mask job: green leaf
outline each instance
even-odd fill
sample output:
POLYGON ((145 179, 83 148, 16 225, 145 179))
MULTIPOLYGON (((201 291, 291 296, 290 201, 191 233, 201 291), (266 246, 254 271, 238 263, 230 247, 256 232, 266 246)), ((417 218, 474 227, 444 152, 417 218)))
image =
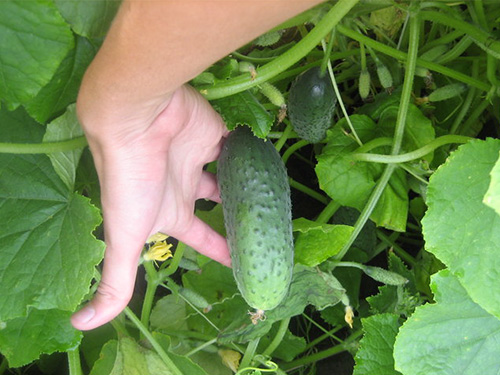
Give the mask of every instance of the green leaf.
POLYGON ((34 0, 30 1, 18 0, 0 1, 0 77, 0 97, 12 109, 31 100, 51 79, 61 62, 73 46, 74 40, 70 29, 57 10, 53 2, 48 0, 34 0))
POLYGON ((116 361, 121 360, 121 355, 118 354, 118 340, 111 340, 103 345, 99 358, 94 364, 90 373, 90 375, 96 375, 111 374, 113 370, 116 362, 117 371, 121 363, 116 361))
MULTIPOLYGON (((29 306, 42 309, 74 310, 88 290, 90 282, 93 278, 95 265, 99 263, 103 256, 104 244, 93 236, 92 232, 101 221, 100 212, 89 203, 88 199, 76 193, 70 192, 55 172, 48 157, 44 155, 22 155, 0 154, 0 220, 5 224, 0 227, 0 240, 2 244, 2 250, 0 254, 0 320, 6 320, 26 315, 29 306)), ((0 133, 3 140, 40 142, 43 132, 43 127, 24 121, 27 117, 23 111, 10 112, 0 111, 0 133)))
POLYGON ((14 319, 3 322, 0 328, 0 351, 7 358, 10 367, 19 367, 27 364, 35 360, 43 353, 49 354, 58 351, 65 351, 76 346, 79 342, 81 338, 81 333, 73 328, 70 323, 70 312, 58 310, 43 310, 31 309, 27 316, 14 319))
POLYGON ((266 312, 266 319, 256 324, 252 324, 247 314, 242 314, 235 320, 223 331, 219 337, 221 342, 239 341, 244 342, 260 337, 267 333, 274 322, 301 314, 308 305, 313 305, 316 309, 321 310, 339 303, 345 296, 345 290, 335 277, 332 274, 320 271, 316 268, 307 267, 300 264, 296 264, 294 270, 292 281, 288 295, 282 303, 274 309, 266 312))
MULTIPOLYGON (((170 337, 162 333, 154 332, 153 336, 166 352, 168 352, 168 355, 177 368, 181 371, 182 374, 197 375, 208 375, 199 365, 195 363, 189 358, 185 356, 174 353, 171 350, 171 341, 170 337)), ((151 375, 161 374, 155 371, 151 371, 151 375)))
MULTIPOLYGON (((419 109, 416 105, 410 104, 408 110, 404 136, 403 135, 402 152, 409 152, 421 148, 435 139, 435 132, 431 120, 426 117, 419 109)), ((388 106, 380 113, 380 117, 378 123, 384 136, 391 137, 393 136, 395 126, 399 110, 399 103, 396 105, 392 105, 388 106)), ((432 162, 433 152, 423 157, 425 161, 432 162)))
POLYGON ((183 299, 173 294, 170 294, 157 301, 151 313, 150 321, 152 329, 159 330, 170 330, 168 329, 177 330, 187 330, 186 313, 186 304, 183 299))
MULTIPOLYGON (((327 132, 327 143, 317 158, 318 162, 315 169, 321 189, 327 193, 332 199, 343 205, 362 210, 382 172, 384 167, 380 164, 357 161, 353 159, 352 154, 359 146, 351 136, 347 135, 348 129, 346 120, 342 119, 332 129, 327 132)), ((408 189, 404 170, 397 169, 393 174, 370 218, 378 225, 397 231, 405 231, 406 221, 408 209, 408 189)), ((367 115, 352 115, 350 119, 361 141, 365 143, 377 137, 382 130, 367 115)))
POLYGON ((400 324, 398 315, 394 314, 380 314, 361 319, 365 335, 360 342, 360 347, 356 354, 355 359, 356 363, 353 375, 396 375, 400 373, 394 369, 393 348, 400 324))
MULTIPOLYGON (((307 344, 305 338, 296 336, 289 331, 291 330, 287 330, 282 340, 276 349, 272 353, 273 358, 276 358, 285 361, 289 361, 293 360, 296 356, 303 352, 307 344)), ((258 352, 261 352, 265 350, 274 338, 276 334, 278 329, 279 323, 275 323, 269 332, 260 339, 259 343, 258 352)))
POLYGON ((63 112, 68 105, 75 102, 84 72, 96 53, 96 49, 86 38, 77 37, 75 40, 75 47, 66 56, 48 84, 43 87, 33 99, 25 104, 27 110, 39 123, 44 123, 55 116, 63 112))
POLYGON ((483 202, 487 205, 492 208, 500 215, 500 159, 498 159, 492 169, 490 173, 491 180, 487 191, 484 197, 483 202))
MULTIPOLYGON (((333 199, 343 205, 356 208, 360 211, 375 184, 373 177, 374 174, 380 173, 380 166, 374 164, 361 162, 355 162, 349 157, 351 153, 357 149, 358 145, 353 138, 345 134, 344 130, 347 126, 347 122, 341 119, 332 129, 327 132, 327 143, 317 158, 318 162, 315 169, 319 180, 320 188, 324 191, 333 199)), ((352 115, 350 119, 363 143, 375 137, 376 125, 368 116, 360 115, 352 115)))
POLYGON ((248 318, 248 306, 239 293, 231 269, 213 261, 210 261, 203 265, 200 272, 194 271, 186 272, 183 276, 183 285, 188 288, 195 290, 205 298, 212 306, 212 310, 202 316, 195 314, 189 317, 188 322, 189 328, 198 331, 204 332, 217 333, 207 322, 204 317, 208 318, 216 326, 222 328, 227 326, 242 316, 248 318))
POLYGON ((215 109, 220 113, 230 131, 240 125, 247 125, 251 127, 255 135, 261 138, 265 138, 269 132, 273 123, 274 118, 263 106, 250 91, 246 91, 220 99, 215 100, 211 102, 215 109))
POLYGON ((337 254, 348 240, 353 229, 353 227, 345 225, 317 224, 316 222, 308 220, 304 218, 299 218, 293 221, 294 231, 300 232, 295 241, 295 261, 311 267, 318 265, 327 259, 337 254))
MULTIPOLYGON (((43 139, 44 142, 51 142, 62 141, 78 137, 84 134, 76 116, 76 110, 75 105, 71 105, 63 115, 53 121, 47 126, 47 130, 43 139)), ((52 153, 48 155, 51 161, 55 171, 68 188, 69 190, 73 190, 75 181, 76 171, 80 157, 83 151, 83 148, 79 148, 71 151, 52 153)))
POLYGON ((63 16, 70 25, 75 33, 90 38, 99 38, 105 36, 121 2, 120 0, 55 0, 56 5, 63 16))
POLYGON ((196 216, 197 216, 206 223, 212 227, 215 231, 224 236, 226 235, 224 223, 223 212, 221 204, 216 204, 212 209, 208 211, 198 210, 196 212, 196 216))
POLYGON ((500 217, 494 210, 483 203, 483 198, 490 184, 490 172, 497 160, 500 148, 500 140, 488 139, 484 141, 475 140, 459 147, 433 175, 429 182, 427 199, 428 209, 422 221, 424 238, 426 242, 426 249, 440 259, 460 281, 473 300, 493 315, 500 317, 500 295, 497 291, 500 274, 500 259, 498 255, 498 245, 500 241, 500 217))
POLYGON ((396 369, 404 374, 418 375, 422 374, 449 375, 461 374, 465 375, 488 374, 495 374, 500 372, 500 364, 498 360, 498 354, 500 350, 500 320, 486 311, 473 301, 458 279, 448 270, 443 270, 432 277, 432 287, 435 297, 436 303, 418 307, 415 312, 402 326, 396 340, 394 354, 396 369))

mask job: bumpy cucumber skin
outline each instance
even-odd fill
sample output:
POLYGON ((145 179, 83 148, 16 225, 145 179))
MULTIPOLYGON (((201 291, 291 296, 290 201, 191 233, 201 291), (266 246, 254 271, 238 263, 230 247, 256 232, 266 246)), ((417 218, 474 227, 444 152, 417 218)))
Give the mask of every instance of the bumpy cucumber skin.
POLYGON ((328 73, 321 76, 319 67, 313 67, 297 77, 290 87, 288 103, 288 114, 293 128, 299 137, 313 143, 319 143, 326 135, 326 130, 331 126, 337 100, 328 73))
POLYGON ((287 294, 292 277, 294 250, 293 245, 290 190, 286 169, 278 153, 270 141, 266 141, 253 135, 249 127, 241 126, 231 132, 224 144, 218 160, 217 173, 228 243, 230 249, 234 276, 241 294, 249 305, 258 310, 271 310, 281 303, 287 294))

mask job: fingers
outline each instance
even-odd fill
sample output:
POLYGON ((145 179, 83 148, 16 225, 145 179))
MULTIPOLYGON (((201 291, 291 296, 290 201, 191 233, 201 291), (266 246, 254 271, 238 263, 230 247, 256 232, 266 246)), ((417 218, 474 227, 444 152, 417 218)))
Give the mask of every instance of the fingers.
POLYGON ((172 236, 188 245, 200 253, 213 259, 216 261, 229 267, 231 266, 231 262, 228 245, 225 238, 214 230, 207 224, 197 217, 195 215, 192 224, 187 231, 178 234, 172 232, 172 236))
POLYGON ((132 297, 135 281, 138 263, 138 256, 134 255, 128 256, 123 252, 118 249, 107 247, 102 278, 95 296, 86 306, 72 316, 71 322, 75 328, 82 330, 89 330, 100 326, 110 321, 123 311, 132 297))
POLYGON ((216 176, 209 172, 203 171, 201 177, 197 193, 197 199, 207 199, 219 203, 221 203, 220 195, 217 183, 216 176))

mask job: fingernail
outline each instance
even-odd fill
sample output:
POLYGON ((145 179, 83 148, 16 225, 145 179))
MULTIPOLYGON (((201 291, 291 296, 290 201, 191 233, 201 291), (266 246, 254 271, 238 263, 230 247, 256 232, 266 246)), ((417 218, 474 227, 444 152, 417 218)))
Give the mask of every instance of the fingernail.
POLYGON ((73 321, 79 323, 84 324, 88 322, 93 318, 95 314, 95 310, 91 305, 87 305, 79 311, 74 314, 73 317, 73 321))

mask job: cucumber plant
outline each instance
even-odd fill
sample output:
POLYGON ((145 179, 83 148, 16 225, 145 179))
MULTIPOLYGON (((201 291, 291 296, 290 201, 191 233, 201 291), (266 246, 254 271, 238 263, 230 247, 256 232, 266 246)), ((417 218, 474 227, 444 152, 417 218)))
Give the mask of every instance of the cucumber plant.
POLYGON ((93 162, 75 118, 74 103, 82 75, 107 29, 105 8, 114 1, 83 2, 76 8, 63 1, 31 1, 5 0, 0 7, 0 69, 3 73, 0 85, 0 217, 5 225, 0 228, 0 299, 0 373, 67 373, 72 375, 122 373, 124 369, 147 375, 159 373, 187 374, 320 373, 319 364, 338 367, 341 353, 356 363, 344 372, 358 375, 399 374, 498 373, 497 360, 489 354, 498 352, 499 294, 496 290, 498 228, 498 152, 499 56, 498 25, 500 7, 489 1, 459 2, 357 2, 353 0, 330 0, 290 21, 267 36, 245 46, 208 68, 190 83, 220 111, 241 146, 232 150, 242 168, 230 167, 231 159, 220 162, 224 205, 204 202, 196 205, 196 215, 225 235, 223 211, 230 210, 227 232, 235 246, 234 271, 202 256, 183 244, 161 236, 148 239, 140 266, 138 285, 131 307, 100 331, 82 333, 71 328, 69 317, 78 304, 95 293, 104 249, 99 204, 99 189, 93 162), (329 74, 313 76, 329 88, 334 80, 346 109, 335 123, 326 104, 326 130, 311 140, 300 139, 300 130, 293 131, 296 115, 315 120, 315 100, 303 91, 294 97, 295 81, 319 64, 329 74), (314 111, 293 112, 297 97, 314 111), (279 118, 284 103, 291 106, 292 116, 279 118), (257 313, 254 326, 248 316, 249 305, 267 319, 257 313), (359 75, 364 69, 372 74, 370 83, 359 75), (36 15, 40 22, 34 25, 25 14, 36 15), (294 220, 290 220, 289 195, 294 220))

